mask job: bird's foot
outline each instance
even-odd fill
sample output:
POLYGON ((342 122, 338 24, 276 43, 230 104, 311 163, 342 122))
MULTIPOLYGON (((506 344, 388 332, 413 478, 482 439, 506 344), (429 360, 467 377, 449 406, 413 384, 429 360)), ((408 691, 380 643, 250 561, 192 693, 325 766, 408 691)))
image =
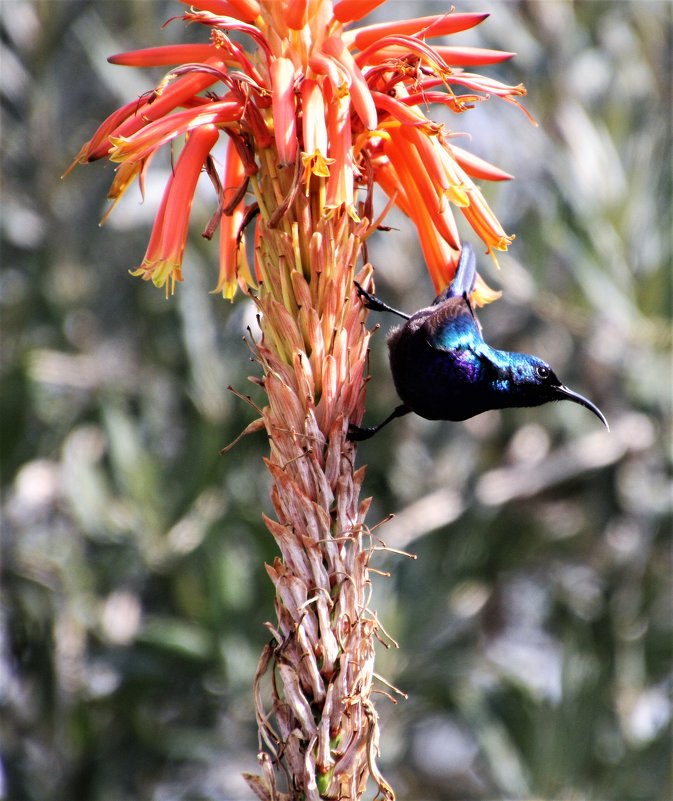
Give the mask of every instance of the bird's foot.
POLYGON ((348 441, 363 441, 369 439, 395 418, 400 417, 412 411, 406 404, 399 404, 386 419, 377 425, 372 427, 361 427, 354 424, 349 424, 347 435, 348 441))
POLYGON ((346 438, 350 441, 355 442, 360 442, 368 439, 378 432, 378 427, 361 427, 354 424, 349 424, 346 438))
POLYGON ((382 312, 389 312, 399 316, 405 319, 409 319, 409 315, 393 308, 382 301, 372 294, 365 290, 357 281, 353 281, 359 296, 362 300, 365 307, 370 310, 382 312))
POLYGON ((357 281, 353 281, 359 296, 362 300, 365 307, 371 310, 378 311, 386 311, 388 307, 374 295, 365 290, 357 281))

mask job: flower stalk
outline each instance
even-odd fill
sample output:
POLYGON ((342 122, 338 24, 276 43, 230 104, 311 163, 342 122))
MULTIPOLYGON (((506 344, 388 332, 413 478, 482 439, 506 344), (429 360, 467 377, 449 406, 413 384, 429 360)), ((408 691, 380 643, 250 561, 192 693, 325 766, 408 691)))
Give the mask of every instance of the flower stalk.
MULTIPOLYGON (((173 67, 153 91, 109 116, 75 160, 83 163, 106 156, 120 164, 110 195, 114 205, 136 177, 141 181, 152 158, 161 146, 183 144, 163 196, 145 257, 134 273, 171 292, 183 278, 183 259, 193 197, 200 174, 208 174, 217 194, 217 208, 204 234, 209 239, 219 227, 220 269, 215 291, 232 301, 238 289, 254 297, 262 336, 252 344, 266 401, 247 431, 265 429, 271 447, 265 463, 272 479, 273 517, 263 517, 280 553, 266 571, 276 590, 276 616, 255 677, 255 699, 260 735, 260 775, 245 777, 260 800, 360 799, 371 776, 385 799, 395 796, 378 769, 378 718, 373 703, 375 641, 386 636, 368 605, 372 537, 365 520, 370 501, 359 498, 365 469, 356 469, 356 445, 347 439, 348 423, 360 423, 364 413, 369 333, 364 309, 353 290, 353 280, 371 289, 374 269, 366 260, 366 242, 377 226, 372 197, 376 182, 416 225, 430 276, 439 292, 452 278, 461 248, 454 212, 462 213, 490 252, 505 250, 511 240, 492 213, 474 179, 503 180, 511 176, 452 144, 453 133, 424 116, 428 102, 441 102, 460 114, 492 94, 514 103, 526 90, 463 71, 463 66, 497 63, 513 55, 499 51, 429 44, 431 38, 459 32, 482 22, 486 14, 454 13, 346 29, 383 0, 195 0, 181 18, 210 30, 210 43, 149 48, 111 57, 117 65, 173 67), (254 228, 251 248, 246 247, 246 228, 254 228), (228 36, 233 32, 244 35, 245 47, 228 36)), ((472 299, 479 305, 497 297, 481 280, 472 299)))

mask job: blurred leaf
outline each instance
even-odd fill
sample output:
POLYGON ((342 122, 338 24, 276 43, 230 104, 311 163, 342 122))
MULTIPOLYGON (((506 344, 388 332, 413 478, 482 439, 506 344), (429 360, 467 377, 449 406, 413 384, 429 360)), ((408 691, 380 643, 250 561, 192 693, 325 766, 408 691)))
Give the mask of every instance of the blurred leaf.
MULTIPOLYGON (((394 707, 381 700, 383 770, 403 799, 580 798, 661 801, 670 797, 671 565, 670 394, 671 239, 670 106, 671 14, 666 2, 491 1, 487 23, 462 35, 461 44, 517 50, 518 57, 489 71, 508 83, 525 82, 537 129, 506 104, 487 104, 447 125, 469 135, 475 152, 518 176, 490 192, 489 200, 516 240, 497 272, 483 259, 479 266, 505 295, 480 316, 494 345, 546 355, 568 383, 597 401, 614 427, 610 436, 597 431, 589 415, 560 405, 485 414, 463 424, 435 423, 408 415, 359 448, 372 504, 371 527, 394 511, 398 517, 374 531, 389 545, 413 550, 418 560, 378 551, 371 564, 393 575, 373 577, 371 606, 401 648, 379 651, 376 670, 410 695, 394 707)), ((142 92, 162 76, 106 64, 109 52, 200 37, 197 26, 161 25, 181 8, 174 2, 68 0, 3 5, 3 274, 0 282, 2 515, 2 605, 0 609, 3 750, 0 795, 18 801, 140 799, 224 799, 252 797, 238 774, 256 769, 257 735, 250 687, 274 602, 263 566, 277 555, 260 514, 270 510, 264 434, 245 437, 225 456, 217 455, 255 416, 225 389, 230 384, 257 397, 246 377, 256 373, 241 337, 256 326, 251 302, 230 305, 208 294, 216 279, 217 254, 195 226, 185 265, 186 281, 171 299, 127 274, 144 254, 155 197, 151 168, 145 205, 135 197, 100 229, 111 168, 96 164, 59 179, 83 142, 116 104, 142 92)), ((414 268, 421 256, 407 221, 398 216, 368 243, 380 297, 409 312, 432 301, 432 289, 414 268)), ((385 326, 373 341, 367 420, 382 419, 397 402, 387 364, 385 326)), ((372 22, 406 15, 405 3, 390 2, 370 16, 372 22)), ((428 3, 426 13, 446 12, 446 3, 428 3)))

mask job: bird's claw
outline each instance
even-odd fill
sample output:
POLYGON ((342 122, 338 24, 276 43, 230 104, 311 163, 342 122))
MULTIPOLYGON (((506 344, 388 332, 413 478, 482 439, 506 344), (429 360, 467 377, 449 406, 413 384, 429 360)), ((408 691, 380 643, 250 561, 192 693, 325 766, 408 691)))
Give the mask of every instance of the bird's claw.
POLYGON ((355 442, 360 442, 370 438, 375 434, 378 429, 376 428, 363 428, 351 423, 348 427, 346 438, 348 441, 355 442))
POLYGON ((380 311, 385 311, 384 305, 378 298, 367 291, 356 281, 353 281, 357 291, 358 295, 362 300, 365 307, 371 310, 380 311))

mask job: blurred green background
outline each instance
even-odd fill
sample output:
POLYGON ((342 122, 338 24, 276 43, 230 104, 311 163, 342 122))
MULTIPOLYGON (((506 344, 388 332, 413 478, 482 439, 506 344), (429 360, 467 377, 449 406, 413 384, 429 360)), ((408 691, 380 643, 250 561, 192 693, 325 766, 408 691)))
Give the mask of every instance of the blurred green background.
MULTIPOLYGON (((432 423, 409 415, 360 447, 359 460, 369 465, 365 492, 375 497, 369 523, 397 513, 377 534, 419 558, 381 556, 374 565, 392 575, 375 579, 372 606, 401 649, 380 652, 376 671, 410 695, 395 706, 381 695, 383 771, 402 799, 583 799, 656 801, 670 798, 671 646, 670 452, 671 70, 672 5, 667 2, 489 2, 459 4, 458 10, 490 10, 492 18, 454 42, 517 51, 515 61, 481 70, 510 83, 525 82, 537 130, 514 107, 493 100, 446 124, 471 136, 466 146, 518 176, 516 181, 486 189, 493 207, 516 240, 497 273, 483 258, 482 270, 505 297, 480 315, 488 340, 496 346, 534 352, 551 361, 564 381, 596 402, 611 420, 609 435, 589 412, 571 403, 486 414, 464 424, 432 423)), ((216 283, 216 248, 198 236, 211 206, 197 201, 183 284, 172 299, 127 273, 141 261, 167 163, 151 169, 145 204, 134 191, 99 229, 113 167, 100 163, 59 178, 104 115, 151 86, 159 76, 109 65, 110 52, 201 37, 204 31, 160 24, 184 8, 173 2, 69 0, 33 3, 8 0, 1 4, 3 133, 2 254, 2 603, 0 607, 1 798, 22 801, 225 800, 252 797, 238 774, 256 769, 257 744, 250 685, 274 604, 263 566, 276 552, 259 514, 268 507, 264 435, 249 436, 224 458, 217 454, 252 418, 252 410, 226 390, 229 383, 258 398, 245 376, 257 373, 241 337, 256 322, 250 301, 228 304, 209 293, 216 283)), ((408 222, 399 218, 369 246, 380 296, 407 311, 427 304, 433 293, 408 222)), ((384 334, 374 336, 367 420, 377 421, 397 403, 386 363, 384 334)), ((389 2, 372 20, 438 12, 448 4, 389 2)))

